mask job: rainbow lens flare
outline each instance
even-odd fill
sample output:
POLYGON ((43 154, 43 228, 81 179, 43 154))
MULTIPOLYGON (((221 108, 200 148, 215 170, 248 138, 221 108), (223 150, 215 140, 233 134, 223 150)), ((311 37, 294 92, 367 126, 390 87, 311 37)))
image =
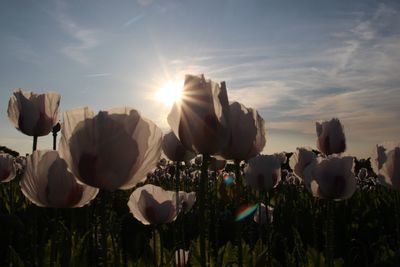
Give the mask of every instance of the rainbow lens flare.
POLYGON ((254 205, 249 205, 249 204, 241 206, 238 210, 237 209, 235 221, 240 221, 246 218, 247 217, 252 215, 257 209, 259 205, 258 203, 254 205))
POLYGON ((234 179, 232 175, 230 174, 225 174, 223 177, 224 183, 227 185, 231 185, 234 181, 234 179))

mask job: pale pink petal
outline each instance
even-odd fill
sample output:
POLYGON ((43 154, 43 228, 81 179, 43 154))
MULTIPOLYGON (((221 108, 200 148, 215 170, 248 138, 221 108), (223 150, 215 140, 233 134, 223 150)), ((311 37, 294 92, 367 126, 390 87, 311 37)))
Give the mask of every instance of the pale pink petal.
POLYGON ((141 150, 141 147, 139 145, 139 153, 140 157, 133 167, 131 173, 131 179, 125 184, 120 189, 127 189, 132 187, 137 184, 137 183, 146 179, 148 173, 152 171, 156 168, 158 161, 160 160, 162 147, 162 132, 160 128, 150 120, 142 118, 141 122, 143 126, 138 126, 135 132, 136 136, 141 132, 141 129, 148 129, 148 133, 147 136, 143 135, 135 138, 140 145, 144 141, 147 145, 146 150, 141 150))
POLYGON ((355 176, 353 170, 353 157, 336 157, 323 158, 319 158, 317 164, 315 161, 304 170, 305 180, 311 185, 310 189, 314 196, 316 197, 334 200, 341 200, 346 199, 352 196, 355 190, 356 186, 355 176))
POLYGON ((131 212, 136 219, 140 221, 144 224, 160 224, 167 223, 171 222, 176 219, 177 214, 176 203, 176 196, 175 192, 169 191, 165 191, 160 187, 149 184, 137 189, 132 193, 128 202, 128 206, 131 212))
POLYGON ((329 121, 325 121, 321 123, 317 122, 316 121, 317 143, 317 147, 323 154, 328 155, 345 152, 346 148, 346 141, 344 132, 343 127, 341 123, 338 118, 334 118, 329 121))
POLYGON ((316 160, 316 156, 314 152, 309 148, 297 148, 297 149, 290 158, 289 164, 295 175, 301 179, 305 178, 304 177, 303 173, 306 167, 314 161, 316 160))
POLYGON ((228 139, 228 122, 226 117, 228 112, 229 107, 226 89, 224 85, 220 86, 216 83, 209 80, 205 80, 203 76, 186 75, 185 80, 183 94, 182 98, 179 104, 174 105, 168 117, 171 128, 182 143, 188 149, 200 153, 214 154, 220 151, 227 145, 228 139))
POLYGON ((48 170, 51 165, 58 156, 54 153, 47 153, 48 151, 37 150, 31 155, 27 159, 27 164, 26 169, 20 184, 22 192, 29 200, 38 206, 43 207, 48 207, 51 205, 48 203, 46 191, 48 181, 47 178, 48 170))
POLYGON ((249 160, 248 163, 244 170, 246 181, 248 185, 257 190, 263 190, 268 191, 277 186, 277 185, 281 179, 281 161, 278 155, 260 155, 249 160))
POLYGON ((63 136, 60 142, 60 150, 62 155, 66 160, 71 169, 81 182, 93 186, 110 190, 131 188, 140 181, 146 178, 147 173, 155 168, 161 154, 161 140, 162 132, 155 124, 148 120, 141 117, 137 111, 131 108, 123 107, 125 108, 116 108, 100 112, 95 116, 87 109, 83 109, 67 112, 66 116, 65 124, 63 128, 63 136))
POLYGON ((67 208, 84 206, 97 195, 98 190, 93 188, 89 188, 85 185, 78 184, 74 176, 68 171, 67 166, 64 160, 60 158, 57 151, 43 151, 37 150, 29 157, 28 157, 26 170, 20 184, 23 194, 32 202, 39 206, 46 207, 67 208), (85 197, 83 199, 83 194, 86 190, 85 197))
POLYGON ((182 144, 173 132, 171 131, 163 136, 162 144, 162 148, 164 153, 171 161, 175 161, 179 162, 184 161, 189 161, 195 157, 196 155, 193 151, 187 150, 182 144))
POLYGON ((4 153, 0 153, 0 181, 1 183, 8 182, 12 180, 16 177, 16 167, 14 163, 14 159, 11 155, 4 153))
POLYGON ((21 89, 16 89, 16 90, 9 100, 8 109, 8 116, 16 128, 25 134, 32 136, 43 136, 49 134, 54 126, 58 121, 58 111, 60 100, 60 94, 50 92, 43 94, 37 94, 30 92, 26 92, 21 89))
POLYGON ((222 156, 227 159, 246 160, 255 156, 261 152, 265 145, 265 125, 264 121, 255 110, 248 108, 237 102, 232 102, 229 107, 229 126, 230 136, 229 143, 222 153, 222 156))
POLYGON ((142 210, 145 210, 146 204, 146 202, 140 199, 141 195, 141 192, 146 189, 142 187, 136 189, 131 195, 127 204, 133 216, 142 223, 146 225, 149 225, 150 223, 144 216, 142 213, 142 210), (140 202, 138 201, 141 200, 140 202))

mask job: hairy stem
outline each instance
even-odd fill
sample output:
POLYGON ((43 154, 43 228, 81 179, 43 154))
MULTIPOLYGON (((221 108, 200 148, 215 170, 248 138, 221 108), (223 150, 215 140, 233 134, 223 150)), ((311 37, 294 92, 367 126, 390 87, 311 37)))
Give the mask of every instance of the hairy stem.
POLYGON ((328 267, 333 267, 334 249, 334 202, 328 200, 326 204, 326 242, 325 246, 326 252, 325 251, 326 257, 326 262, 328 267))
MULTIPOLYGON (((175 181, 176 201, 176 205, 177 213, 181 211, 179 211, 180 204, 179 197, 180 177, 180 162, 176 162, 175 177, 175 181)), ((175 224, 176 226, 176 239, 175 237, 177 252, 178 250, 178 257, 177 262, 178 266, 181 266, 180 249, 181 240, 180 239, 181 234, 179 233, 183 230, 182 229, 179 218, 178 218, 175 224)))
POLYGON ((205 228, 206 230, 205 221, 205 197, 207 185, 208 173, 208 166, 210 158, 210 156, 205 154, 203 154, 203 160, 201 168, 201 173, 199 191, 199 206, 200 212, 199 212, 200 234, 200 255, 201 267, 206 267, 206 256, 205 235, 205 228))
MULTIPOLYGON (((236 180, 235 195, 235 209, 239 208, 240 202, 241 177, 240 162, 240 160, 235 160, 235 176, 236 180)), ((236 240, 238 251, 238 265, 239 267, 243 267, 243 256, 241 239, 242 239, 241 227, 241 223, 242 222, 238 221, 235 228, 236 240)))
POLYGON ((32 152, 36 151, 37 149, 38 136, 33 136, 33 141, 32 152))

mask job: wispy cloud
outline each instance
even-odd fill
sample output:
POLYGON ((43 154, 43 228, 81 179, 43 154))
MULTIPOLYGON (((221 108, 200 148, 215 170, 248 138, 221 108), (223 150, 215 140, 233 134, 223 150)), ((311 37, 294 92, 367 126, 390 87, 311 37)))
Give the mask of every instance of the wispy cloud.
POLYGON ((235 100, 257 108, 268 123, 269 128, 296 132, 315 136, 315 121, 339 117, 343 122, 349 138, 366 140, 374 142, 398 138, 400 124, 394 123, 400 116, 400 109, 398 109, 400 84, 400 33, 400 11, 383 3, 369 13, 360 13, 347 23, 336 27, 336 31, 330 33, 332 40, 311 49, 305 45, 295 44, 286 44, 281 47, 265 47, 211 51, 190 58, 170 61, 172 66, 186 70, 194 70, 198 73, 204 73, 217 80, 226 80, 231 101, 235 100))
POLYGON ((98 45, 99 43, 95 29, 90 29, 82 26, 77 23, 65 12, 66 6, 65 2, 58 1, 57 4, 56 19, 60 25, 63 30, 74 40, 60 49, 65 55, 74 60, 82 64, 89 64, 89 59, 85 53, 98 45))
POLYGON ((97 77, 104 77, 111 76, 111 73, 95 73, 91 74, 87 74, 86 77, 96 78, 97 77))
POLYGON ((154 0, 136 0, 139 5, 144 6, 150 5, 154 0))
POLYGON ((259 109, 276 105, 276 104, 285 93, 289 91, 289 89, 284 83, 276 81, 266 81, 261 84, 251 87, 242 87, 239 89, 229 88, 228 92, 230 101, 237 101, 242 103, 247 106, 259 109))
POLYGON ((126 21, 123 25, 124 27, 128 27, 137 22, 141 20, 145 17, 145 14, 141 14, 137 15, 126 21))

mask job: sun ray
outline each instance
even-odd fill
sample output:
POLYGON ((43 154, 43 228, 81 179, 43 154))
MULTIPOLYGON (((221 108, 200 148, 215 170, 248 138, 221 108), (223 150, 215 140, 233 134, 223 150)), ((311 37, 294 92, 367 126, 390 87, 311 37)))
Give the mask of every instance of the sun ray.
POLYGON ((167 81, 164 85, 160 87, 156 93, 156 99, 159 103, 160 102, 166 106, 170 107, 172 106, 174 102, 179 102, 182 96, 183 86, 184 83, 183 80, 169 80, 171 81, 167 81))

